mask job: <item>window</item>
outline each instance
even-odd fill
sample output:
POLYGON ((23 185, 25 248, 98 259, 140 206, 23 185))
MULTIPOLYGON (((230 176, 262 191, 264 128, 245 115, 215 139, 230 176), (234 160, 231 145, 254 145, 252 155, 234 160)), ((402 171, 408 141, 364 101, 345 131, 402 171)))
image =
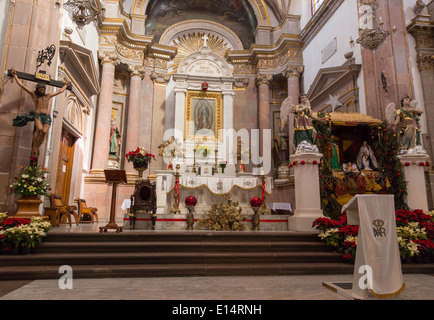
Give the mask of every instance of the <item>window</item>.
POLYGON ((312 17, 324 2, 326 0, 311 0, 312 12, 312 17))

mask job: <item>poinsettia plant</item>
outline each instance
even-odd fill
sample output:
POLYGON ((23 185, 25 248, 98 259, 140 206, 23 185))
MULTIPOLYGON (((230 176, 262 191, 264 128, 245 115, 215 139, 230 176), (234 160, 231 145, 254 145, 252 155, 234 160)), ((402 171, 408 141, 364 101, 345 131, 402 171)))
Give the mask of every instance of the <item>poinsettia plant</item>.
POLYGON ((47 169, 39 166, 28 166, 30 167, 25 167, 20 171, 19 175, 14 177, 14 181, 10 186, 10 191, 17 195, 24 196, 36 196, 41 195, 48 196, 48 193, 51 189, 45 174, 48 173, 47 169))
POLYGON ((152 154, 147 152, 145 148, 138 147, 136 150, 131 151, 126 154, 126 158, 128 162, 132 162, 134 164, 144 164, 144 163, 148 164, 152 161, 150 160, 155 160, 155 155, 152 154))
MULTIPOLYGON (((401 258, 404 261, 412 260, 416 262, 432 261, 434 257, 434 227, 433 212, 426 213, 421 210, 395 210, 397 230, 397 235, 401 258)), ((318 236, 328 245, 334 248, 337 252, 342 253, 344 259, 353 262, 354 260, 357 247, 358 226, 348 225, 346 213, 336 219, 332 219, 327 217, 322 217, 315 220, 312 226, 319 231, 318 236)))

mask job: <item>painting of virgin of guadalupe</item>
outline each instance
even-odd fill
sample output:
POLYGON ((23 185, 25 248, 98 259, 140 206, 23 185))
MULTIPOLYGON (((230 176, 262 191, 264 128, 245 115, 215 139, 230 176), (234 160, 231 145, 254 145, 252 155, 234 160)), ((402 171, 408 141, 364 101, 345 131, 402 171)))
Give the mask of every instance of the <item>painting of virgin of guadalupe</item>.
POLYGON ((202 129, 206 129, 210 130, 214 132, 215 130, 215 123, 214 119, 215 109, 215 99, 193 99, 193 103, 194 125, 194 133, 202 129))

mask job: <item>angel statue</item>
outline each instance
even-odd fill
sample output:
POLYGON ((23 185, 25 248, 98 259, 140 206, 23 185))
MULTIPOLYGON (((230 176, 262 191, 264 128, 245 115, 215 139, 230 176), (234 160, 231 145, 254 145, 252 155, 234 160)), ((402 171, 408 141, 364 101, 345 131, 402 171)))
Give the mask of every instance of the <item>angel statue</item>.
POLYGON ((310 102, 305 94, 301 94, 299 97, 299 104, 293 107, 294 119, 294 145, 296 149, 296 153, 303 152, 318 152, 316 146, 314 146, 314 141, 315 143, 317 133, 312 124, 312 114, 310 104, 310 102))
POLYGON ((401 149, 400 154, 410 153, 408 154, 426 154, 426 150, 422 147, 420 134, 421 130, 421 126, 419 122, 419 117, 423 112, 421 109, 417 108, 417 101, 415 100, 411 101, 410 97, 406 96, 401 99, 401 107, 397 111, 394 103, 389 103, 386 107, 386 121, 392 128, 396 128, 398 135, 398 139, 401 149))
POLYGON ((360 148, 357 159, 357 165, 360 169, 365 170, 373 170, 377 168, 378 164, 375 156, 371 148, 365 140, 360 148))

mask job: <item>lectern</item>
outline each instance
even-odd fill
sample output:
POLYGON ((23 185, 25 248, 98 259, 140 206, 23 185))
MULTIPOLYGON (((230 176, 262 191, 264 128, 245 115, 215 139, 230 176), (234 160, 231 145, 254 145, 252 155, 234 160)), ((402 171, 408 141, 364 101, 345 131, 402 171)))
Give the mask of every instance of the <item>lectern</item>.
POLYGON ((105 178, 107 183, 112 185, 112 194, 110 214, 110 219, 109 223, 105 226, 100 228, 100 232, 107 232, 108 229, 114 229, 118 232, 123 232, 123 226, 118 226, 115 221, 116 201, 116 193, 118 184, 123 183, 127 183, 126 173, 125 170, 116 170, 112 169, 110 170, 104 170, 105 178))

